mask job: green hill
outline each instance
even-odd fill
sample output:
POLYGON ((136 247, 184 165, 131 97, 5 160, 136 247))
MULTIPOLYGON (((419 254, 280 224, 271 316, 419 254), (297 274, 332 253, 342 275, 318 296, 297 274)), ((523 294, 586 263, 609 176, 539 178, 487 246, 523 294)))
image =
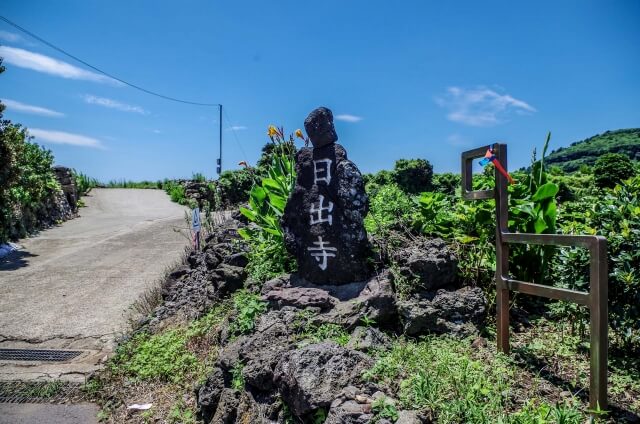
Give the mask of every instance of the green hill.
POLYGON ((640 161, 640 128, 632 128, 605 132, 591 137, 584 140, 572 143, 569 147, 554 150, 545 160, 547 164, 560 166, 566 172, 572 172, 578 170, 582 164, 592 166, 599 157, 606 153, 621 153, 627 155, 631 160, 640 161))

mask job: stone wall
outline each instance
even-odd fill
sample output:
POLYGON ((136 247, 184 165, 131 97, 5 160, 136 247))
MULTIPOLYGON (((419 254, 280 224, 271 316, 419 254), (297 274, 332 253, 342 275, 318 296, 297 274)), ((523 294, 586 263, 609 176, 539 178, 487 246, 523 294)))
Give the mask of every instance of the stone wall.
POLYGON ((68 205, 72 212, 77 212, 77 205, 78 197, 77 187, 71 169, 61 166, 54 166, 53 170, 60 185, 63 193, 68 203, 68 205))

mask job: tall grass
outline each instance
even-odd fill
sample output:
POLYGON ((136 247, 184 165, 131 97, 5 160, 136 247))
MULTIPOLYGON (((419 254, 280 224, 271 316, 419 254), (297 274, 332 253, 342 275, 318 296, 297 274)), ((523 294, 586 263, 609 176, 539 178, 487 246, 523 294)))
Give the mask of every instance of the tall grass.
POLYGON ((107 188, 125 188, 148 189, 163 189, 164 185, 164 182, 160 180, 154 181, 149 181, 145 180, 141 181, 134 181, 122 179, 120 180, 111 180, 103 186, 107 188))
POLYGON ((99 180, 90 177, 85 174, 76 172, 78 171, 73 170, 73 177, 74 177, 78 193, 79 196, 83 196, 87 194, 93 188, 100 186, 99 180))

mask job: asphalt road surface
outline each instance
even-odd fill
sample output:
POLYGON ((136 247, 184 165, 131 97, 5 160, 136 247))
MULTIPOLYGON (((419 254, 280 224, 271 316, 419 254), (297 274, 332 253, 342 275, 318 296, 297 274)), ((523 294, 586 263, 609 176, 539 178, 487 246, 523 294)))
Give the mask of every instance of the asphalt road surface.
POLYGON ((165 193, 159 190, 116 189, 95 189, 84 200, 87 206, 80 209, 80 217, 43 232, 35 237, 20 241, 22 250, 11 255, 10 259, 0 260, 0 348, 20 348, 81 349, 84 353, 72 363, 59 364, 0 361, 0 379, 13 379, 64 378, 78 381, 105 359, 113 347, 115 338, 126 329, 128 318, 133 302, 162 276, 166 268, 179 260, 184 247, 188 242, 186 235, 185 208, 171 202, 165 193))

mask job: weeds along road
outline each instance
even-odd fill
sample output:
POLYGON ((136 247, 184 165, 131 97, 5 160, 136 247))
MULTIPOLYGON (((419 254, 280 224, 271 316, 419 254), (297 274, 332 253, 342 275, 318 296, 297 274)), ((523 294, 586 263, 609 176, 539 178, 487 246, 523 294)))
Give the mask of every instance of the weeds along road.
POLYGON ((82 355, 71 363, 53 364, 0 362, 0 379, 37 378, 42 376, 75 380, 83 379, 112 350, 114 339, 126 329, 129 312, 134 301, 161 277, 167 267, 178 261, 187 242, 185 235, 187 224, 184 218, 185 208, 172 202, 162 190, 110 189, 94 189, 84 200, 87 207, 80 209, 80 217, 48 230, 35 237, 21 241, 22 251, 13 254, 9 260, 0 263, 0 348, 27 348, 78 349, 83 351, 82 355))

